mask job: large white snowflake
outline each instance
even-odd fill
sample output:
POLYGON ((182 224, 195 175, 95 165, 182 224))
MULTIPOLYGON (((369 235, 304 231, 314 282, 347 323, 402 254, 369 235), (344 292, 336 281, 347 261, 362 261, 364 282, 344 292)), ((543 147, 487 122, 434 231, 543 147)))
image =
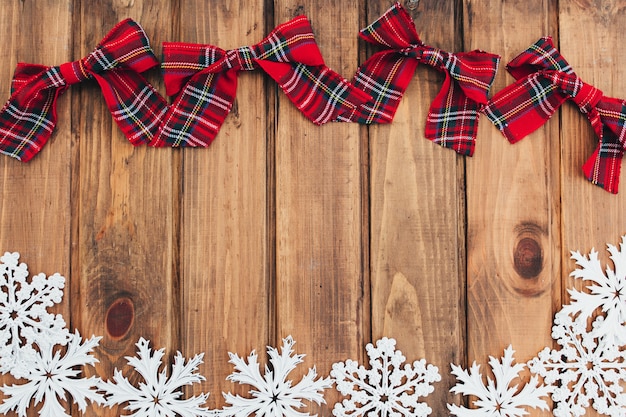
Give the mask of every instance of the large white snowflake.
POLYGON ((585 414, 585 409, 593 401, 593 408, 603 414, 614 416, 626 416, 626 396, 620 383, 626 382, 626 353, 605 338, 597 337, 587 330, 586 324, 579 320, 573 320, 571 316, 561 312, 556 315, 552 332, 552 336, 562 348, 558 349, 545 348, 533 359, 528 363, 530 371, 543 377, 545 383, 553 385, 552 400, 557 404, 553 412, 556 417, 573 416, 577 417, 585 414))
POLYGON ((185 417, 205 416, 210 414, 204 406, 209 395, 204 393, 182 400, 182 388, 206 380, 203 376, 197 373, 198 366, 202 363, 203 354, 196 355, 185 363, 185 359, 179 351, 175 356, 171 369, 171 376, 167 377, 167 367, 162 364, 164 349, 153 351, 149 346, 150 342, 142 337, 136 344, 138 351, 138 357, 126 357, 128 362, 143 379, 136 388, 118 369, 114 370, 113 382, 109 381, 102 382, 100 387, 106 394, 106 405, 111 407, 117 404, 127 404, 125 409, 132 412, 129 416, 140 417, 173 417, 177 415, 185 417))
POLYGON ((27 415, 27 410, 31 405, 35 406, 42 403, 39 413, 40 417, 69 417, 66 408, 61 402, 69 403, 68 394, 81 412, 85 411, 88 401, 102 403, 103 397, 95 391, 101 379, 94 377, 78 377, 81 372, 81 367, 99 362, 92 355, 93 350, 99 343, 100 337, 93 337, 83 342, 78 331, 71 335, 65 347, 49 343, 44 339, 35 340, 36 353, 35 358, 31 365, 31 371, 25 379, 29 382, 8 386, 4 385, 0 390, 6 396, 0 407, 0 413, 5 414, 10 411, 15 411, 19 416, 23 417, 27 415))
POLYGON ((237 355, 229 352, 230 362, 234 365, 235 371, 227 379, 240 384, 250 385, 255 388, 249 391, 251 398, 247 398, 229 393, 224 393, 225 402, 229 404, 220 411, 220 415, 244 417, 253 415, 257 417, 297 417, 310 416, 309 413, 297 411, 304 406, 303 400, 311 401, 317 404, 325 403, 323 396, 323 390, 332 387, 332 381, 329 377, 325 378, 317 378, 317 373, 315 367, 309 369, 308 373, 296 384, 292 386, 292 381, 287 379, 288 375, 298 364, 303 363, 304 354, 294 354, 293 346, 295 343, 291 336, 284 339, 280 352, 274 347, 267 347, 267 353, 269 357, 269 364, 265 366, 265 373, 261 376, 260 367, 254 350, 248 357, 248 362, 237 355))
POLYGON ((350 396, 334 406, 333 413, 336 417, 351 416, 412 416, 421 417, 429 415, 432 410, 427 404, 419 401, 419 397, 425 397, 434 390, 432 383, 441 380, 437 367, 426 363, 424 359, 402 366, 406 359, 400 351, 395 349, 396 340, 388 338, 382 338, 376 342, 376 347, 370 343, 366 347, 371 369, 366 369, 353 360, 349 360, 333 364, 331 375, 335 380, 337 389, 343 396, 350 396))
POLYGON ((548 397, 552 389, 550 385, 542 385, 536 376, 531 377, 529 381, 520 389, 518 385, 512 385, 513 381, 520 378, 520 373, 526 366, 522 363, 514 364, 514 351, 510 345, 504 351, 504 356, 499 360, 490 356, 489 361, 495 380, 489 377, 486 378, 488 384, 484 384, 479 365, 474 362, 471 366, 469 372, 456 365, 451 364, 452 374, 456 376, 458 381, 456 385, 452 387, 450 391, 456 394, 460 393, 467 396, 475 396, 476 398, 473 404, 475 408, 471 409, 453 404, 447 404, 452 415, 463 417, 488 416, 501 417, 516 417, 528 414, 527 408, 531 407, 546 410, 550 407, 542 397, 548 397))
POLYGON ((32 345, 36 340, 45 340, 53 344, 65 345, 69 337, 69 332, 65 327, 65 321, 60 314, 55 315, 47 312, 47 308, 61 302, 65 278, 57 273, 47 277, 43 274, 34 275, 28 283, 28 269, 26 263, 19 263, 19 254, 6 252, 0 259, 0 372, 4 374, 9 372, 16 378, 26 377, 37 355, 32 345))
POLYGON ((562 307, 562 313, 571 315, 581 322, 586 322, 600 308, 605 317, 592 331, 593 336, 607 338, 609 342, 621 345, 626 345, 626 236, 623 236, 619 249, 611 244, 607 245, 615 270, 611 270, 607 265, 605 274, 598 258, 598 254, 593 248, 588 257, 578 252, 572 252, 572 257, 580 268, 574 270, 570 275, 576 278, 593 283, 587 286, 587 292, 579 291, 575 289, 568 289, 571 300, 570 304, 562 307))

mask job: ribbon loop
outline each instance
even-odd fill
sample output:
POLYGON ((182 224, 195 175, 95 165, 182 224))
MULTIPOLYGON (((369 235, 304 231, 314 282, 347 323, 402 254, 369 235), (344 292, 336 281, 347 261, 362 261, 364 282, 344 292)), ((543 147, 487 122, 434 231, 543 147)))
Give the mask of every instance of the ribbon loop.
POLYGON ((119 110, 119 101, 133 101, 134 90, 125 95, 119 94, 124 88, 128 89, 128 84, 118 76, 124 71, 141 72, 158 65, 143 29, 131 19, 126 19, 115 26, 100 43, 97 48, 84 59, 52 67, 47 67, 31 64, 18 64, 13 85, 14 90, 10 98, 0 111, 0 152, 26 162, 41 150, 52 134, 56 125, 56 105, 58 97, 71 85, 93 78, 97 80, 112 113, 119 110), (114 71, 120 71, 120 74, 110 75, 114 71))
POLYGON ((622 100, 604 96, 602 91, 580 79, 554 45, 550 37, 542 37, 508 64, 507 69, 518 80, 497 93, 485 108, 485 114, 512 144, 517 142, 543 125, 567 99, 572 100, 586 116, 599 140, 596 150, 583 166, 585 177, 593 183, 612 193, 617 193, 621 163, 624 153, 626 106, 622 100))
POLYGON ((341 115, 339 120, 366 124, 391 122, 418 64, 425 64, 445 73, 446 77, 441 90, 431 105, 426 123, 425 136, 436 143, 453 149, 460 154, 473 155, 479 115, 483 105, 487 103, 489 89, 494 79, 499 61, 499 56, 476 50, 466 53, 452 54, 431 46, 425 45, 421 42, 412 19, 399 2, 395 4, 377 20, 361 31, 361 37, 368 42, 386 48, 370 57, 357 71, 353 84, 373 98, 350 113, 341 115))

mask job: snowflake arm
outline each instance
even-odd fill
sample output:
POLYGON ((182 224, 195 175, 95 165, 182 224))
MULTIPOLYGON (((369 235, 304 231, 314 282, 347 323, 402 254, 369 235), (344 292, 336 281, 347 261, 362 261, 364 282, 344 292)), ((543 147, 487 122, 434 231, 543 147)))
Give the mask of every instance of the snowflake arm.
POLYGON ((329 377, 325 378, 317 378, 317 373, 315 367, 309 369, 308 373, 295 385, 287 379, 290 372, 303 362, 304 354, 294 354, 293 346, 295 342, 290 336, 282 340, 283 344, 280 351, 273 347, 267 347, 270 366, 266 366, 261 376, 257 353, 253 350, 246 360, 233 353, 229 353, 230 361, 234 366, 235 370, 227 379, 240 384, 250 385, 255 388, 250 391, 251 399, 229 393, 223 393, 227 406, 222 410, 221 415, 243 417, 253 415, 260 417, 307 417, 311 414, 298 411, 304 406, 303 399, 318 404, 324 403, 323 390, 332 386, 332 381, 329 377))
POLYGON ((153 351, 149 346, 150 342, 143 337, 136 344, 138 351, 137 357, 126 357, 128 362, 143 379, 136 387, 116 368, 112 381, 101 382, 100 388, 106 393, 106 405, 111 407, 117 404, 127 404, 125 409, 132 412, 129 416, 140 417, 172 417, 178 415, 183 417, 210 416, 209 410, 203 406, 208 398, 208 394, 202 394, 185 399, 181 399, 183 387, 192 385, 206 379, 196 371, 202 362, 203 354, 196 355, 185 363, 185 359, 180 352, 176 354, 169 379, 163 363, 164 349, 153 351), (159 373, 160 367, 164 369, 159 373))
POLYGON ((562 307, 561 314, 570 315, 580 321, 585 322, 594 315, 595 310, 601 309, 605 317, 603 322, 597 324, 593 331, 594 336, 606 337, 611 343, 626 344, 626 236, 623 236, 619 249, 611 244, 607 245, 615 270, 611 270, 607 265, 606 271, 603 271, 596 251, 592 249, 588 257, 578 252, 571 252, 572 258, 580 268, 575 269, 570 275, 577 279, 580 279, 592 283, 586 287, 587 291, 581 291, 574 289, 569 289, 571 303, 562 307))
POLYGON ((19 262, 19 254, 6 252, 0 259, 0 372, 4 374, 9 372, 16 378, 26 377, 36 356, 32 344, 37 340, 47 340, 54 344, 64 345, 68 342, 70 335, 62 315, 48 313, 46 309, 61 302, 66 278, 57 273, 47 277, 43 274, 36 275, 28 282, 28 269, 26 264, 19 262))
POLYGON ((337 390, 343 395, 349 397, 334 405, 333 416, 361 416, 378 415, 382 417, 398 415, 427 416, 432 410, 424 403, 419 401, 419 397, 425 397, 433 391, 432 383, 441 380, 437 367, 427 364, 424 359, 402 366, 405 360, 401 351, 395 349, 395 339, 383 338, 376 342, 376 346, 369 344, 365 347, 369 358, 370 370, 358 365, 357 361, 349 360, 333 364, 331 375, 335 380, 337 390))
POLYGON ((99 344, 100 337, 93 337, 83 342, 78 331, 71 335, 62 356, 60 349, 54 350, 55 345, 44 341, 35 341, 38 349, 31 371, 25 378, 28 382, 0 388, 6 398, 0 406, 0 413, 15 411, 21 417, 25 416, 32 399, 34 405, 44 403, 39 413, 41 417, 69 417, 59 400, 70 396, 81 412, 85 411, 88 401, 102 403, 103 398, 97 391, 100 379, 96 377, 82 378, 78 375, 82 372, 78 368, 87 365, 94 365, 98 360, 92 356, 93 349, 99 344))
POLYGON ((450 391, 456 394, 471 395, 478 398, 474 401, 475 410, 453 404, 448 404, 448 408, 452 415, 460 417, 472 417, 480 415, 490 415, 504 417, 519 417, 528 414, 525 408, 530 407, 547 410, 548 406, 543 397, 548 397, 552 389, 550 385, 541 385, 537 377, 533 376, 520 390, 517 385, 511 386, 513 380, 519 378, 519 373, 525 368, 525 364, 514 364, 513 350, 510 345, 504 352, 504 356, 499 360, 490 356, 489 363, 496 380, 487 377, 487 384, 483 384, 483 378, 480 372, 480 366, 473 362, 469 372, 453 364, 451 373, 456 376, 458 382, 450 391))

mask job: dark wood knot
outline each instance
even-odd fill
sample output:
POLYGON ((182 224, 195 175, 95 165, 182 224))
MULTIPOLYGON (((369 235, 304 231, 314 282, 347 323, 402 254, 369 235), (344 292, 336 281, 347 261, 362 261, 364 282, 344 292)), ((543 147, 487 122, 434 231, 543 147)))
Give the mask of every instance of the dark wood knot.
POLYGON ((126 335, 132 326, 134 319, 134 305, 130 299, 124 297, 116 300, 109 306, 106 316, 105 323, 105 327, 110 337, 114 339, 120 339, 126 335))
POLYGON ((543 257, 541 245, 534 239, 530 237, 524 237, 519 240, 514 250, 513 259, 514 257, 514 267, 516 271, 522 278, 529 279, 537 277, 541 272, 543 268, 543 257))

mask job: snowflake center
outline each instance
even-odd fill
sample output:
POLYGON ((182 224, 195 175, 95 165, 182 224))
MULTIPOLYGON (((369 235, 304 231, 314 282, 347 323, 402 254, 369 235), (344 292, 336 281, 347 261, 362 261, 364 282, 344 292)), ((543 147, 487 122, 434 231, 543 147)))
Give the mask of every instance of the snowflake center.
POLYGON ((385 403, 389 401, 389 399, 388 395, 384 394, 380 396, 379 401, 383 403, 385 403))

